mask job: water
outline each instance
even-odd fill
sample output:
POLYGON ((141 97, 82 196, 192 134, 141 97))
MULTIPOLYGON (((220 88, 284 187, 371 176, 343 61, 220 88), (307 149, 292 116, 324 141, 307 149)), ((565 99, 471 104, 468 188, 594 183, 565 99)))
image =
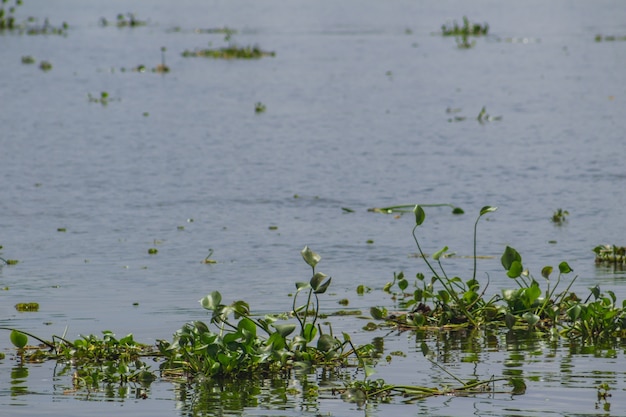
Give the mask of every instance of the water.
MULTIPOLYGON (((448 208, 431 208, 418 236, 428 254, 446 245, 460 255, 472 255, 472 225, 482 205, 500 207, 480 222, 478 253, 494 258, 478 261, 480 280, 489 275, 493 294, 510 285, 498 261, 506 244, 519 250, 526 266, 538 276, 542 266, 567 261, 578 276, 574 289, 582 293, 596 283, 626 299, 625 271, 594 266, 592 248, 601 243, 624 245, 624 143, 626 82, 624 42, 594 42, 595 35, 625 35, 626 9, 613 2, 419 2, 199 2, 127 2, 29 1, 18 9, 18 16, 48 17, 52 25, 70 24, 67 36, 0 35, 0 126, 0 214, 0 256, 21 261, 17 266, 1 266, 0 323, 45 337, 66 332, 69 338, 110 329, 120 336, 132 332, 139 341, 167 338, 187 320, 207 318, 196 301, 209 291, 220 290, 225 300, 248 299, 255 313, 289 309, 293 281, 307 279, 308 271, 298 252, 306 244, 322 255, 321 271, 333 276, 332 293, 321 308, 334 311, 337 299, 348 298, 352 309, 391 303, 378 292, 357 298, 355 289, 360 283, 379 290, 397 271, 424 272, 411 236, 412 214, 398 218, 367 212, 367 208, 401 204, 451 203, 466 210, 465 216, 453 216, 448 208), (222 35, 193 31, 226 26, 238 31, 231 39, 240 45, 257 44, 277 56, 251 61, 182 58, 182 50, 226 45, 222 35), (479 23, 489 22, 491 35, 469 50, 459 50, 454 39, 432 36, 445 23, 466 16, 479 23), (136 28, 101 27, 98 22, 130 11, 149 25, 136 28), (140 64, 152 69, 161 62, 161 47, 165 47, 170 74, 131 71, 140 64), (54 64, 50 72, 20 62, 23 54, 54 64), (566 225, 556 227, 549 219, 557 207, 570 211, 566 225), (17 313, 13 307, 16 302, 39 302, 39 313, 17 313), (503 120, 480 124, 475 119, 482 107, 503 120), (112 99, 107 106, 87 101, 104 90, 112 99), (211 248, 216 265, 201 263, 211 248), (257 101, 267 105, 266 113, 254 114, 257 101), (456 115, 467 120, 449 122, 456 115)), ((68 399, 54 408, 49 363, 29 368, 28 396, 4 397, 3 403, 38 406, 43 415, 110 413, 110 404, 68 399)), ((114 403, 139 413, 175 411, 171 384, 154 386, 149 401, 114 403)), ((421 406, 446 413, 447 404, 472 402, 478 414, 515 415, 499 399, 426 399, 421 406)), ((559 395, 578 396, 578 391, 540 382, 516 400, 542 407, 532 396, 551 388, 559 395)), ((450 274, 466 276, 472 272, 472 259, 447 259, 450 274)), ((319 412, 348 413, 343 403, 322 399, 319 412)), ((559 415, 569 415, 575 408, 563 402, 548 409, 559 415)), ((595 380, 577 387, 595 396, 595 380)), ((396 410, 383 404, 371 413, 385 415, 396 410)), ((362 324, 347 320, 344 325, 356 333, 362 324)), ((294 404, 284 414, 301 415, 294 404)), ((623 385, 624 373, 618 373, 615 384, 623 385)), ((6 359, 1 365, 7 370, 15 364, 6 359)), ((263 413, 253 406, 245 414, 263 413)), ((586 379, 593 368, 581 370, 586 379)))

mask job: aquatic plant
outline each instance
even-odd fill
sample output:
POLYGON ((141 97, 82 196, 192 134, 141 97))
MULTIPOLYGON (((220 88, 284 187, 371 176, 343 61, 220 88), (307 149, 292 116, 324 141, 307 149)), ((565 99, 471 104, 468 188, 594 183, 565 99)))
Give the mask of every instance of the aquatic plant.
POLYGON ((592 250, 596 254, 595 261, 598 264, 602 263, 617 264, 626 264, 626 247, 622 246, 610 245, 598 245, 592 250))
POLYGON ((551 218, 552 222, 558 225, 561 225, 567 221, 567 216, 569 215, 569 211, 558 208, 553 214, 551 218))
POLYGON ((274 57, 276 52, 264 51, 258 45, 241 47, 234 45, 229 45, 231 46, 214 49, 205 49, 185 50, 182 54, 183 57, 200 57, 220 59, 258 59, 262 57, 274 57))
MULTIPOLYGON (((433 276, 429 279, 422 273, 416 273, 415 290, 407 294, 409 283, 403 272, 394 275, 394 279, 383 287, 402 310, 391 312, 382 307, 372 307, 370 311, 373 318, 404 328, 420 329, 443 328, 450 330, 469 327, 476 328, 487 326, 499 328, 518 329, 523 328, 571 338, 577 338, 589 343, 597 343, 626 335, 626 302, 620 308, 612 291, 601 292, 599 287, 592 288, 588 297, 583 301, 570 290, 577 277, 573 277, 562 291, 560 286, 564 277, 574 271, 567 262, 560 262, 556 279, 551 278, 554 268, 550 266, 542 267, 541 276, 545 281, 545 287, 523 266, 521 254, 507 245, 500 259, 507 276, 516 283, 517 288, 507 289, 488 298, 484 296, 490 280, 488 276, 484 289, 480 290, 481 284, 476 278, 477 268, 476 239, 478 222, 483 215, 495 211, 496 207, 486 206, 482 208, 474 225, 474 267, 471 279, 464 281, 459 277, 449 277, 441 262, 448 250, 447 246, 430 256, 436 263, 437 269, 423 252, 415 232, 425 219, 425 212, 420 205, 414 207, 415 223, 412 234, 421 256, 433 276)), ((598 247, 596 251, 601 252, 603 247, 598 247)))
POLYGON ((7 31, 16 32, 20 34, 25 33, 31 35, 49 35, 53 34, 60 35, 65 35, 69 26, 65 21, 60 27, 56 27, 50 24, 49 20, 45 19, 42 25, 37 24, 37 19, 34 17, 30 17, 24 22, 18 23, 16 19, 15 14, 17 7, 23 5, 23 0, 15 0, 13 5, 8 5, 9 0, 3 0, 0 4, 0 32, 7 31))
POLYGON ((116 16, 116 20, 113 22, 109 22, 106 18, 102 17, 99 22, 101 26, 116 26, 119 28, 130 27, 132 28, 147 25, 147 22, 142 20, 137 19, 134 13, 128 13, 124 14, 120 13, 116 16))
POLYGON ((0 4, 0 31, 8 30, 12 30, 16 29, 15 17, 14 15, 17 7, 23 4, 22 0, 15 0, 13 6, 9 6, 5 10, 5 6, 8 2, 8 0, 3 0, 0 4))
POLYGON ((101 92, 99 97, 96 96, 92 96, 91 93, 88 93, 88 101, 94 103, 99 103, 105 106, 112 100, 109 96, 109 92, 104 91, 102 92, 101 92))
POLYGON ((493 116, 489 115, 486 111, 486 107, 484 105, 476 118, 480 124, 482 124, 493 121, 498 121, 502 119, 502 116, 493 116))
POLYGON ((473 23, 473 25, 465 15, 463 18, 463 26, 459 25, 455 20, 452 24, 446 24, 442 25, 441 30, 441 34, 444 36, 466 37, 471 36, 484 36, 488 34, 489 26, 486 22, 484 25, 473 23))
POLYGON ((594 39, 596 42, 609 41, 609 42, 614 41, 626 41, 626 36, 618 36, 610 35, 604 36, 600 34, 597 34, 594 39))
MULTIPOLYGON (((416 205, 414 204, 409 204, 407 205, 399 205, 377 208, 368 208, 368 212, 372 212, 388 214, 396 213, 397 214, 401 214, 413 212, 416 205)), ((461 208, 448 203, 441 203, 439 204, 423 204, 419 206, 424 207, 452 207, 452 214, 464 214, 464 210, 461 208)))
POLYGON ((51 70, 52 68, 52 64, 48 61, 41 61, 39 67, 42 71, 46 72, 51 70))
POLYGON ((255 113, 262 113, 266 111, 266 105, 260 102, 256 102, 258 103, 255 103, 255 113))

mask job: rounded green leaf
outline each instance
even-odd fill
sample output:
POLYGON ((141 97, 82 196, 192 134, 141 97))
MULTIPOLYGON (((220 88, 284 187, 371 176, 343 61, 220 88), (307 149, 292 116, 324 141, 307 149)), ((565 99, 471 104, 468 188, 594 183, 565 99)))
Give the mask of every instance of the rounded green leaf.
POLYGON ((513 261, 513 262, 507 272, 507 276, 510 278, 518 278, 521 274, 523 272, 523 268, 522 264, 518 261, 513 261))
POLYGON ((567 262, 564 261, 559 264, 559 269, 560 273, 565 274, 566 274, 573 271, 567 263, 567 262))
POLYGON ((416 225, 418 226, 422 224, 425 219, 425 213, 423 209, 420 205, 416 205, 413 210, 413 211, 415 215, 416 225))
POLYGON ((296 326, 295 324, 272 324, 272 328, 273 326, 279 334, 283 337, 287 337, 289 335, 295 330, 296 326))
POLYGON ((504 269, 508 271, 511 267, 512 263, 515 261, 517 261, 521 263, 522 259, 521 256, 514 248, 507 246, 501 258, 501 262, 504 268, 504 269))
POLYGON ((217 291, 213 291, 212 293, 206 296, 200 300, 202 307, 208 310, 214 310, 220 305, 221 301, 221 294, 217 291))
POLYGON ((335 343, 336 339, 330 335, 328 334, 324 334, 319 337, 317 344, 317 349, 323 352, 327 352, 331 350, 335 345, 335 343))
POLYGON ((553 267, 551 266, 546 266, 542 269, 541 273, 543 277, 547 280, 549 279, 549 277, 553 270, 553 267))
POLYGON ((13 345, 19 349, 20 349, 27 345, 28 341, 28 337, 24 334, 23 333, 16 330, 12 330, 10 334, 10 340, 13 345))

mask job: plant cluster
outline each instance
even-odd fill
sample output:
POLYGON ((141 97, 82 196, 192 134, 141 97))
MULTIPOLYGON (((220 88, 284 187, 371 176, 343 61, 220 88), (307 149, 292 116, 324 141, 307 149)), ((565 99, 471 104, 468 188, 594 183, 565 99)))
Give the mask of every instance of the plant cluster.
POLYGON ((275 52, 262 50, 258 45, 241 47, 233 44, 227 47, 212 49, 211 48, 205 49, 185 50, 182 54, 183 57, 200 57, 220 59, 258 59, 262 57, 275 57, 275 52))
POLYGON ((560 208, 558 208, 553 214, 551 218, 552 222, 556 224, 556 225, 560 225, 564 224, 567 220, 567 216, 569 216, 569 212, 560 208))
POLYGON ((432 275, 429 280, 423 273, 417 273, 413 293, 408 293, 409 282, 402 273, 394 274, 394 279, 383 288, 396 299, 403 311, 390 313, 385 308, 373 307, 370 312, 374 318, 392 323, 403 328, 421 329, 445 327, 449 329, 490 326, 543 331, 572 338, 578 338, 594 343, 626 335, 626 303, 618 306, 613 291, 602 292, 598 286, 592 288, 588 297, 583 301, 570 289, 576 278, 571 279, 563 291, 558 290, 563 277, 573 271, 565 261, 558 264, 558 277, 551 278, 554 268, 546 265, 540 272, 546 283, 545 287, 523 267, 521 255, 513 248, 507 246, 501 258, 501 262, 508 278, 513 279, 517 287, 486 298, 485 293, 489 284, 489 276, 483 289, 476 277, 476 242, 477 226, 481 217, 496 210, 496 207, 486 206, 482 208, 474 226, 474 268, 472 278, 464 281, 459 277, 449 277, 441 262, 448 250, 447 246, 431 255, 436 264, 432 264, 423 253, 415 232, 425 219, 425 211, 418 204, 414 209, 416 222, 413 231, 413 237, 420 253, 432 275))
POLYGON ((100 20, 100 26, 116 26, 120 28, 127 27, 136 27, 143 26, 147 25, 147 22, 142 20, 137 19, 133 13, 127 13, 125 14, 119 13, 116 18, 115 22, 109 22, 106 18, 102 17, 100 20))
POLYGON ((24 4, 22 0, 15 0, 13 5, 8 5, 9 0, 2 0, 0 4, 0 33, 4 31, 11 31, 19 33, 25 33, 31 35, 48 35, 52 34, 61 35, 65 35, 69 26, 65 21, 60 27, 54 27, 46 18, 42 24, 37 24, 37 20, 32 17, 28 18, 26 22, 18 23, 15 16, 16 8, 24 4))
POLYGON ((604 36, 600 34, 597 34, 594 38, 596 42, 609 41, 626 41, 626 36, 620 36, 608 35, 604 36))
POLYGON ((443 36, 453 36, 457 37, 462 36, 484 36, 488 34, 489 29, 489 25, 486 23, 482 25, 474 23, 470 23, 469 19, 465 15, 463 18, 463 25, 461 26, 455 21, 451 24, 445 24, 441 26, 443 36))
POLYGON ((469 41, 470 37, 487 36, 489 29, 487 22, 483 25, 470 23, 468 18, 464 16, 463 19, 463 26, 459 25, 455 20, 452 25, 446 24, 442 25, 442 35, 446 37, 453 36, 456 38, 457 47, 460 49, 469 49, 475 46, 475 41, 469 41))
MULTIPOLYGON (((319 298, 330 286, 332 278, 315 270, 322 257, 306 247, 301 251, 302 259, 312 268, 312 277, 306 282, 297 282, 290 313, 281 315, 253 316, 247 302, 241 300, 223 305, 221 294, 215 291, 200 300, 202 307, 211 312, 210 324, 198 321, 187 323, 175 333, 172 341, 158 340, 155 347, 135 342, 131 334, 119 339, 110 331, 103 332, 103 337, 85 336, 72 342, 54 335, 51 342, 15 329, 1 328, 11 331, 10 338, 23 362, 37 362, 55 359, 61 366, 60 376, 71 374, 70 392, 81 390, 111 390, 114 385, 126 390, 131 384, 140 390, 148 387, 157 376, 143 360, 149 357, 160 360, 160 374, 162 378, 187 382, 239 380, 260 377, 267 378, 284 377, 293 371, 321 370, 334 375, 346 385, 343 389, 332 388, 333 394, 340 394, 344 400, 361 404, 367 401, 386 401, 394 395, 415 399, 436 395, 465 395, 484 392, 484 386, 496 382, 495 378, 485 381, 464 381, 450 374, 461 385, 456 388, 434 388, 389 384, 381 379, 370 379, 380 352, 372 343, 355 348, 347 332, 340 337, 334 336, 330 323, 320 324, 319 298), (37 347, 27 346, 29 336, 42 343, 37 347), (357 370, 353 375, 348 375, 348 369, 357 370), (364 379, 355 378, 360 371, 364 379)), ((434 365, 441 366, 427 356, 434 365)))
POLYGON ((593 251, 596 255, 595 261, 597 265, 598 264, 605 263, 622 265, 626 264, 626 247, 623 246, 621 247, 614 245, 599 245, 594 248, 593 251))
POLYGON ((13 30, 17 28, 14 15, 15 11, 18 6, 22 5, 22 0, 15 0, 14 5, 5 9, 5 4, 6 6, 9 0, 2 0, 0 7, 0 31, 9 30, 13 30))

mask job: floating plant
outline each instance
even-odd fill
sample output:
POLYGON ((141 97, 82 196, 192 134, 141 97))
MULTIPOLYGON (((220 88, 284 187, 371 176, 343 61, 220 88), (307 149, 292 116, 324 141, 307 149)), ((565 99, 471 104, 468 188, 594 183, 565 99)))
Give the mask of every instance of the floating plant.
POLYGON ((264 51, 258 46, 250 46, 240 47, 236 45, 229 45, 231 46, 214 49, 205 49, 185 50, 182 54, 183 57, 200 57, 220 59, 258 59, 262 57, 274 57, 276 52, 264 51))
POLYGON ((551 218, 552 222, 556 224, 556 225, 560 225, 564 224, 567 220, 567 216, 569 215, 569 211, 558 208, 553 214, 551 218))
POLYGON ((148 22, 137 19, 133 13, 127 13, 125 14, 119 13, 116 18, 115 22, 109 22, 106 18, 102 17, 99 22, 101 26, 116 26, 120 28, 127 27, 136 27, 143 26, 147 25, 148 22))
POLYGON ((469 19, 464 16, 463 19, 463 26, 458 25, 455 20, 452 25, 448 24, 442 25, 442 36, 453 36, 457 37, 468 36, 484 36, 488 34, 489 26, 486 22, 484 25, 470 23, 469 19))

